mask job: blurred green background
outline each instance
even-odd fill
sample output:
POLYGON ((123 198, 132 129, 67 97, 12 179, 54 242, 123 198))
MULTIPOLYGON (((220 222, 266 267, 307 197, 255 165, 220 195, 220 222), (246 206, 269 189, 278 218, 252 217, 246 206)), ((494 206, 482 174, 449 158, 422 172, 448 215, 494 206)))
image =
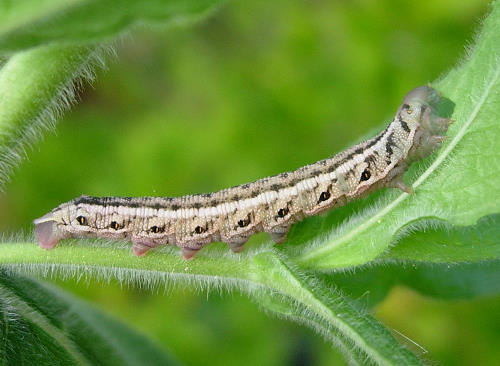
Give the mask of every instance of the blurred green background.
MULTIPOLYGON (((80 195, 171 196, 212 191, 292 169, 327 157, 365 136, 369 136, 389 121, 404 95, 409 89, 437 79, 462 57, 488 7, 486 1, 282 1, 229 2, 206 19, 190 27, 143 29, 121 39, 117 46, 117 59, 109 58, 108 69, 100 72, 93 86, 85 85, 79 93, 81 102, 61 120, 56 134, 50 134, 29 154, 30 160, 22 165, 0 199, 0 232, 32 232, 31 221, 61 203, 80 195)), ((142 290, 86 281, 67 280, 57 283, 142 330, 187 364, 240 365, 343 365, 342 359, 321 337, 304 327, 268 316, 258 306, 237 293, 200 293, 192 289, 142 290)), ((379 320, 423 346, 425 351, 397 336, 422 357, 447 365, 496 365, 500 359, 500 318, 493 317, 500 306, 500 296, 469 301, 445 302, 426 298, 399 286, 374 311, 379 320)), ((267 236, 260 234, 249 245, 261 245, 267 236)))

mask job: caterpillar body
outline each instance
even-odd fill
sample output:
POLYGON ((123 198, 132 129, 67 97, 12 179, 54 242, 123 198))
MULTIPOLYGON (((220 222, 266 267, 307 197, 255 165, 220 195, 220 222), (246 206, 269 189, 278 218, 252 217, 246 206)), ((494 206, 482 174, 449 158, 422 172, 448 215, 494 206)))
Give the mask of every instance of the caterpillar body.
POLYGON ((162 197, 97 197, 83 196, 62 204, 47 214, 35 220, 35 233, 41 247, 48 249, 53 248, 59 240, 71 237, 86 237, 90 236, 132 241, 134 254, 143 256, 149 249, 165 244, 176 245, 181 248, 184 258, 191 258, 208 243, 219 241, 226 242, 233 252, 240 252, 251 235, 263 231, 270 233, 272 239, 278 243, 285 241, 290 225, 308 216, 315 215, 345 204, 383 186, 398 188, 410 194, 412 189, 404 183, 402 177, 411 163, 428 155, 440 147, 451 120, 436 115, 435 108, 440 100, 439 94, 430 87, 424 86, 412 90, 405 97, 392 122, 379 134, 334 156, 300 168, 294 171, 280 174, 212 193, 192 195, 174 198, 162 197))

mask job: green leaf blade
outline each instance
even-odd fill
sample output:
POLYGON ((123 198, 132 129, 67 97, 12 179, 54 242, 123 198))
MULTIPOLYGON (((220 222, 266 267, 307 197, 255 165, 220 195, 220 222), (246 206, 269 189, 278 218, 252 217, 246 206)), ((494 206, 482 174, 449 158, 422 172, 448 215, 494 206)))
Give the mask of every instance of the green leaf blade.
POLYGON ((99 312, 88 305, 46 284, 33 280, 13 275, 2 269, 0 276, 0 314, 0 328, 3 334, 0 349, 0 359, 2 364, 74 365, 90 365, 94 364, 111 365, 137 365, 150 364, 177 365, 175 361, 163 351, 145 338, 118 322, 99 312))
POLYGON ((309 245, 297 259, 298 264, 312 269, 327 270, 364 264, 386 250, 399 230, 410 222, 430 217, 442 219, 451 224, 466 225, 474 224, 482 216, 500 212, 500 185, 494 183, 491 167, 500 165, 500 150, 495 142, 500 140, 500 126, 496 121, 500 111, 500 48, 500 3, 496 2, 491 13, 484 23, 483 31, 473 52, 466 62, 433 86, 456 104, 452 117, 457 121, 450 128, 448 142, 440 150, 431 164, 425 170, 412 168, 408 174, 414 181, 415 194, 411 195, 388 192, 378 203, 338 229, 325 240, 319 239, 309 245))
POLYGON ((379 256, 377 260, 393 260, 403 262, 448 263, 471 262, 495 259, 500 257, 500 213, 482 217, 475 225, 465 226, 453 226, 442 222, 422 224, 418 222, 410 227, 411 233, 402 237, 390 250, 379 256), (419 226, 426 230, 418 230, 419 226))
POLYGON ((341 291, 352 298, 356 298, 363 307, 371 308, 385 299, 390 290, 396 285, 403 285, 411 288, 427 296, 445 300, 470 299, 485 296, 492 296, 500 293, 500 259, 466 263, 464 262, 455 264, 410 262, 401 263, 401 261, 377 260, 375 265, 360 267, 353 273, 337 272, 324 274, 324 280, 336 284, 341 291))
POLYGON ((0 193, 15 168, 26 156, 26 151, 38 141, 45 131, 53 129, 57 119, 60 115, 74 100, 74 94, 75 82, 82 79, 91 80, 93 76, 93 64, 102 62, 100 50, 92 47, 60 47, 49 46, 19 53, 11 57, 0 69, 0 193))
POLYGON ((40 3, 30 1, 31 6, 27 6, 23 1, 15 2, 0 10, 0 52, 14 52, 38 46, 56 43, 70 45, 87 45, 109 40, 118 35, 138 25, 152 25, 183 24, 192 22, 205 16, 222 1, 216 0, 177 0, 173 1, 153 0, 138 1, 134 0, 73 0, 69 1, 44 1, 40 3))

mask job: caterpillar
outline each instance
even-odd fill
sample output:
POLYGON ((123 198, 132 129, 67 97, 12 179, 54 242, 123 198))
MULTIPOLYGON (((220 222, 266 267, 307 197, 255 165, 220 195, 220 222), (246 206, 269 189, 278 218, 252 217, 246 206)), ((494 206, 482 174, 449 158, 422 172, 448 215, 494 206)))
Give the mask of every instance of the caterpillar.
POLYGON ((212 193, 189 195, 175 198, 163 197, 100 197, 82 196, 60 205, 45 215, 35 220, 35 233, 42 248, 51 249, 63 238, 90 236, 132 241, 134 254, 140 256, 152 248, 165 244, 170 244, 179 246, 185 259, 190 259, 208 243, 220 241, 226 242, 233 252, 240 252, 251 235, 263 231, 268 232, 276 243, 285 242, 290 225, 309 216, 319 214, 364 196, 381 187, 393 187, 408 193, 413 191, 403 182, 403 175, 412 162, 427 156, 441 146, 451 120, 437 116, 436 108, 440 100, 439 93, 428 85, 411 90, 404 98, 392 122, 379 134, 336 155, 298 169, 212 193))

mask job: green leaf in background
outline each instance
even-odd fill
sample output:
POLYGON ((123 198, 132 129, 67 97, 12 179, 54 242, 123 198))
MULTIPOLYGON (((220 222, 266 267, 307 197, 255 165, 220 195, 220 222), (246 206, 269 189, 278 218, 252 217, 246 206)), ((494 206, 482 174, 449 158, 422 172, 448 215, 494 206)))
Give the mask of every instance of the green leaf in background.
POLYGON ((394 285, 405 285, 416 290, 422 294, 435 298, 451 300, 476 298, 500 293, 500 260, 493 260, 468 263, 450 264, 407 263, 403 264, 399 263, 382 262, 359 268, 352 272, 341 272, 325 274, 321 276, 328 283, 334 283, 344 293, 359 302, 360 306, 367 308, 373 307, 385 298, 394 285))
MULTIPOLYGON (((495 2, 491 13, 486 20, 468 59, 433 86, 456 105, 452 117, 456 121, 449 129, 447 143, 439 150, 434 158, 428 159, 410 171, 406 179, 412 182, 415 193, 410 195, 392 191, 382 196, 379 201, 337 228, 329 234, 321 233, 320 237, 305 247, 297 259, 298 264, 312 269, 329 270, 363 264, 373 259, 387 249, 401 229, 409 224, 423 224, 430 218, 443 220, 450 225, 473 225, 484 216, 500 212, 500 186, 496 181, 494 167, 500 166, 500 150, 497 145, 500 140, 500 125, 497 120, 500 113, 500 27, 500 2, 495 2)), ((492 251, 490 258, 495 258, 498 252, 492 251)), ((441 239, 446 240, 445 234, 441 239)))
POLYGON ((184 24, 199 19, 210 12, 221 1, 217 0, 177 0, 173 1, 161 0, 63 0, 20 0, 18 1, 0 2, 0 52, 13 52, 41 45, 55 43, 66 43, 82 45, 95 42, 108 40, 134 26, 140 25, 144 26, 172 24, 184 24))
POLYGON ((143 335, 138 334, 119 322, 98 311, 91 306, 45 283, 11 274, 3 270, 0 273, 0 364, 5 365, 151 365, 178 365, 175 361, 156 345, 152 343, 143 335))
POLYGON ((387 260, 424 262, 439 263, 469 262, 500 258, 500 214, 493 214, 480 218, 476 225, 464 226, 453 226, 440 222, 425 223, 421 232, 416 226, 411 228, 412 232, 398 240, 397 244, 376 259, 383 261, 387 260))
POLYGON ((473 298, 500 293, 500 260, 493 260, 470 263, 462 263, 453 265, 417 264, 413 266, 403 267, 400 269, 401 277, 401 283, 417 290, 423 294, 437 298, 448 299, 462 299, 473 298))
POLYGON ((75 91, 83 81, 92 81, 96 65, 104 66, 103 46, 96 46, 98 40, 106 39, 137 24, 150 24, 173 25, 198 19, 205 14, 219 2, 214 0, 200 1, 165 1, 159 0, 137 1, 123 0, 117 1, 28 1, 0 2, 0 54, 10 51, 21 51, 13 55, 0 69, 0 193, 15 168, 26 155, 26 149, 35 144, 46 130, 52 130, 57 120, 75 99, 75 91), (22 51, 35 46, 42 46, 32 50, 22 51))

